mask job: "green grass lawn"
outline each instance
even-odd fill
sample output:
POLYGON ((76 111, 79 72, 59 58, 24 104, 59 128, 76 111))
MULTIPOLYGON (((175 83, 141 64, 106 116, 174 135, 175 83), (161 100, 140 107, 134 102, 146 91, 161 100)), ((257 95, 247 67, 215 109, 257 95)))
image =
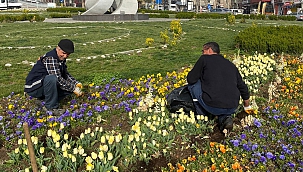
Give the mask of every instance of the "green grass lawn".
MULTIPOLYGON (((221 53, 230 57, 239 53, 234 44, 234 37, 242 30, 254 24, 263 25, 302 25, 302 22, 274 21, 248 21, 229 26, 224 19, 210 20, 200 20, 181 21, 183 32, 181 38, 176 45, 163 48, 163 41, 159 34, 170 27, 170 22, 66 23, 0 23, 0 83, 2 100, 0 104, 0 124, 2 131, 0 137, 0 171, 22 171, 30 166, 24 141, 17 143, 18 138, 23 138, 21 124, 25 122, 31 123, 31 134, 40 140, 35 146, 39 168, 48 166, 48 171, 71 171, 75 169, 82 172, 90 165, 88 157, 96 157, 93 153, 105 151, 104 155, 110 160, 106 162, 95 158, 95 171, 100 171, 104 167, 111 171, 117 165, 120 171, 151 171, 154 166, 165 171, 176 171, 180 166, 199 171, 210 169, 241 171, 277 171, 301 169, 302 165, 302 105, 302 62, 295 57, 276 55, 276 65, 265 65, 259 74, 254 73, 255 69, 249 67, 261 66, 256 59, 262 59, 266 63, 270 62, 263 54, 241 57, 247 64, 239 66, 239 72, 249 72, 246 77, 251 86, 260 90, 254 95, 255 107, 258 111, 245 121, 253 126, 244 128, 239 120, 247 116, 246 112, 235 114, 235 129, 225 137, 220 131, 212 132, 216 125, 200 115, 189 117, 198 119, 196 123, 186 120, 183 113, 177 114, 168 113, 165 102, 159 95, 164 96, 172 89, 186 82, 186 73, 190 68, 180 69, 193 65, 201 55, 202 45, 210 41, 217 41, 221 47, 221 53), (55 117, 37 107, 35 100, 28 97, 12 94, 8 96, 11 92, 22 93, 25 79, 38 57, 55 47, 61 38, 69 38, 75 42, 75 52, 69 57, 68 64, 69 72, 85 85, 94 82, 101 82, 114 76, 118 79, 135 79, 131 86, 126 80, 115 80, 110 87, 102 87, 109 81, 90 87, 85 87, 85 96, 62 102, 62 108, 67 110, 63 115, 55 117), (280 77, 280 83, 275 86, 278 96, 269 99, 269 86, 276 77, 280 77), (145 89, 148 79, 155 80, 150 83, 155 89, 153 93, 145 89), (155 42, 150 48, 145 45, 146 38, 153 38, 155 42), (64 142, 72 146, 67 151, 60 147, 64 142), (147 111, 141 110, 148 107, 150 102, 155 105, 147 111), (285 65, 283 69, 277 69, 281 62, 285 65), (216 136, 226 139, 223 144, 216 136), (138 89, 136 97, 131 90, 138 89), (143 107, 135 107, 141 103, 146 103, 143 107), (149 74, 156 74, 151 77, 141 77, 149 74), (138 97, 146 99, 139 103, 138 97), (152 97, 148 99, 147 93, 151 93, 152 97), (163 112, 155 112, 156 107, 163 112), (293 155, 286 152, 297 151, 293 155), (206 136, 211 136, 212 140, 208 140, 206 136), (45 146, 45 152, 39 149, 45 146), (63 154, 68 151, 70 157, 63 154), (119 139, 118 135, 123 136, 123 140, 119 139), (109 158, 114 152, 114 159, 109 158), (64 123, 69 125, 61 128, 64 123), (53 129, 49 135, 48 129, 53 129), (85 155, 79 153, 85 150, 85 155), (158 73, 164 74, 159 78, 158 73), (60 127, 61 131, 55 134, 60 127), (177 75, 173 71, 178 71, 177 75)), ((245 52, 245 55, 251 55, 256 52, 245 52)))
POLYGON ((0 26, 0 71, 0 85, 1 91, 0 96, 7 96, 10 92, 22 93, 25 78, 32 67, 25 62, 35 62, 37 58, 55 47, 61 38, 69 38, 75 42, 75 53, 69 57, 68 65, 70 73, 83 83, 87 84, 91 82, 96 75, 101 76, 112 76, 118 74, 123 78, 137 78, 143 75, 154 73, 164 73, 168 71, 178 70, 182 67, 194 64, 200 55, 202 45, 209 41, 215 41, 219 43, 222 54, 233 54, 237 52, 234 46, 234 39, 238 32, 252 25, 252 23, 263 25, 291 25, 295 24, 302 25, 302 22, 276 21, 259 21, 247 20, 245 24, 237 22, 235 25, 228 25, 224 19, 215 20, 209 19, 207 20, 199 20, 181 21, 184 33, 181 39, 176 46, 164 49, 160 48, 163 44, 160 36, 160 32, 170 28, 170 22, 148 22, 88 23, 45 23, 41 22, 31 23, 2 23, 0 26), (139 53, 135 50, 133 53, 119 54, 121 52, 148 47, 145 45, 145 38, 153 38, 155 41, 152 48, 145 50, 139 53), (12 65, 11 67, 5 67, 8 63, 12 65))

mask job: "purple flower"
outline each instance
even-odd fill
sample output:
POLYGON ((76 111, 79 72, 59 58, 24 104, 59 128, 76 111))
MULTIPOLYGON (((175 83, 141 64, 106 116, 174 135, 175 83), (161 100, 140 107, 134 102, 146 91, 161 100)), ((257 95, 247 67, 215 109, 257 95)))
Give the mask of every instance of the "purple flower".
POLYGON ((301 132, 296 129, 298 128, 292 128, 294 129, 290 130, 293 134, 292 134, 295 139, 295 137, 299 137, 303 134, 301 132))
POLYGON ((130 101, 129 99, 129 103, 133 105, 136 101, 135 99, 131 99, 130 101))
POLYGON ((113 91, 111 92, 116 92, 117 90, 115 86, 113 86, 111 90, 113 91))
POLYGON ((262 126, 262 124, 257 120, 259 119, 255 119, 254 122, 254 123, 258 128, 262 126))
POLYGON ((280 155, 279 158, 283 160, 285 159, 285 156, 284 155, 280 155))
POLYGON ((3 116, 0 116, 0 121, 3 120, 3 116))
POLYGON ((266 134, 265 136, 263 133, 262 131, 259 135, 260 138, 266 138, 266 134))
POLYGON ((265 163, 266 162, 266 158, 263 156, 261 156, 260 159, 261 162, 265 163))
POLYGON ((126 96, 129 98, 130 98, 134 97, 134 93, 130 93, 126 96))
POLYGON ((105 105, 102 107, 104 110, 108 110, 109 108, 109 106, 105 105))
POLYGON ((73 101, 72 99, 70 103, 73 104, 71 105, 76 104, 76 100, 74 98, 73 101))
POLYGON ((137 93, 139 90, 135 85, 134 89, 137 93))
POLYGON ((289 167, 294 168, 295 166, 296 165, 292 162, 289 162, 287 163, 289 167))
POLYGON ((287 122, 287 126, 288 126, 292 125, 296 123, 296 120, 290 120, 287 122))
POLYGON ((239 140, 230 140, 231 143, 236 147, 238 147, 240 143, 239 140))
POLYGON ((265 108, 264 111, 265 113, 269 113, 270 107, 269 106, 265 108))
POLYGON ((126 112, 128 112, 132 111, 132 109, 128 107, 125 107, 126 112))
POLYGON ((92 111, 88 111, 87 114, 87 116, 92 116, 93 115, 92 111))
POLYGON ((120 92, 122 93, 117 94, 116 98, 120 98, 124 95, 124 91, 120 92))
POLYGON ((243 149, 247 151, 250 151, 250 147, 246 144, 243 144, 243 149))
POLYGON ((266 155, 267 159, 271 159, 275 156, 270 152, 267 152, 266 155))
POLYGON ((246 134, 241 134, 241 139, 246 139, 246 134))
POLYGON ((97 112, 101 112, 101 107, 100 106, 96 106, 95 109, 97 112))
POLYGON ((82 106, 85 108, 89 107, 88 106, 87 102, 86 104, 85 102, 82 106))
POLYGON ((274 115, 273 117, 276 121, 277 119, 278 121, 279 117, 278 115, 274 115))
POLYGON ((273 108, 272 113, 279 113, 279 110, 274 109, 273 108))
POLYGON ((252 149, 253 151, 257 149, 258 147, 257 143, 256 145, 255 143, 253 146, 252 144, 252 149))

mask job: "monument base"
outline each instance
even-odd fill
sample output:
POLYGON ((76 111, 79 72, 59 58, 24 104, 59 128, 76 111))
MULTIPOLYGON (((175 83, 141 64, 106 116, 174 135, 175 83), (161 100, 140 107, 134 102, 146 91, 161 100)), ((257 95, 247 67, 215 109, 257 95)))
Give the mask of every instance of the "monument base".
POLYGON ((104 14, 102 15, 78 15, 71 17, 74 19, 72 20, 87 21, 124 21, 141 20, 149 20, 149 15, 147 14, 104 14))

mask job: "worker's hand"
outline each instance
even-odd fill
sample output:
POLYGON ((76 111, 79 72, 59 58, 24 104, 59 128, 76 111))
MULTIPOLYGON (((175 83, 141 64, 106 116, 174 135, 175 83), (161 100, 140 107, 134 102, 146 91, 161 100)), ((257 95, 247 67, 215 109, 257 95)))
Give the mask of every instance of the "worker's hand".
POLYGON ((77 82, 76 87, 79 87, 81 90, 83 87, 82 83, 78 83, 77 82))
POLYGON ((79 97, 80 96, 83 94, 80 88, 76 86, 73 92, 79 97))
POLYGON ((249 114, 253 113, 253 111, 254 111, 250 105, 245 107, 244 105, 244 111, 249 114))

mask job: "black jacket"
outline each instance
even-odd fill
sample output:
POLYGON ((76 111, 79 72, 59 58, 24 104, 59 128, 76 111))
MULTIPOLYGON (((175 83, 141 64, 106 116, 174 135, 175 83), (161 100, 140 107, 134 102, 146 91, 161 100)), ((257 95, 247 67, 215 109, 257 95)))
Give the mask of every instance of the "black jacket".
POLYGON ((234 108, 238 107, 239 103, 240 95, 243 100, 248 100, 250 96, 247 85, 244 82, 237 68, 233 63, 226 59, 222 55, 216 54, 213 55, 202 55, 196 63, 193 68, 188 74, 187 79, 188 84, 195 84, 200 78, 202 86, 202 98, 205 103, 209 106, 219 108, 234 108))
POLYGON ((46 75, 56 75, 58 79, 58 85, 61 89, 66 90, 71 92, 74 90, 76 83, 79 83, 68 73, 66 64, 66 60, 62 61, 58 58, 57 53, 55 48, 40 58, 29 73, 26 79, 25 87, 24 91, 27 92, 31 92, 39 88, 43 85, 43 79, 44 79, 46 75))

